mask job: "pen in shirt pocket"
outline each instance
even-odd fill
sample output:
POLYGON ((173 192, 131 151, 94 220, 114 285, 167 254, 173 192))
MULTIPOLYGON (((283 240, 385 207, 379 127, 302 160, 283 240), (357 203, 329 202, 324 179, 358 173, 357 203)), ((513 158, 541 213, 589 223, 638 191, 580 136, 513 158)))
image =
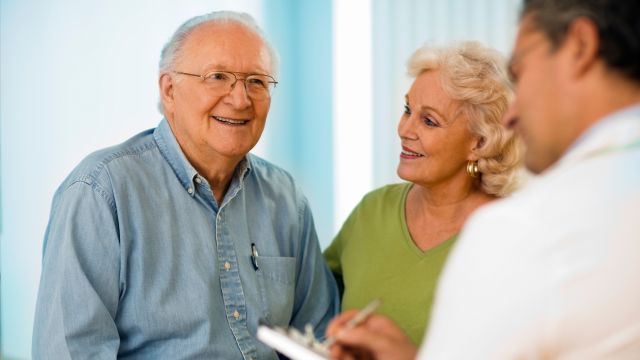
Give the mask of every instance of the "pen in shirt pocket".
POLYGON ((259 255, 255 243, 251 243, 251 261, 253 266, 256 271, 259 269, 258 264, 258 259, 259 255))

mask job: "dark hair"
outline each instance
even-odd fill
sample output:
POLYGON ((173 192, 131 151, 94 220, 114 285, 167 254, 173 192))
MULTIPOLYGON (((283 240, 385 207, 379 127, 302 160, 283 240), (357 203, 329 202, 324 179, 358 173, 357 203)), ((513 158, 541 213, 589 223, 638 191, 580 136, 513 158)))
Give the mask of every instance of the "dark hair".
POLYGON ((559 47, 565 39, 566 33, 571 23, 577 18, 585 17, 591 20, 597 28, 600 39, 598 54, 610 68, 617 71, 635 82, 640 82, 640 1, 636 0, 524 0, 521 18, 530 15, 536 28, 545 33, 554 48, 559 47))

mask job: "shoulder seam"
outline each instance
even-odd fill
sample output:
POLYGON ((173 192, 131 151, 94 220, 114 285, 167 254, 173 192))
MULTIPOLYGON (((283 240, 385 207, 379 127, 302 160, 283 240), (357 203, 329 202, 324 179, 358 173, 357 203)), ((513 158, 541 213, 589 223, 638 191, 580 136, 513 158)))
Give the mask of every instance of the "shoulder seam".
POLYGON ((115 215, 116 212, 115 203, 112 196, 96 181, 88 176, 89 175, 84 175, 73 181, 69 185, 65 187, 65 191, 72 187, 74 185, 79 183, 84 184, 88 186, 102 198, 105 200, 115 215))

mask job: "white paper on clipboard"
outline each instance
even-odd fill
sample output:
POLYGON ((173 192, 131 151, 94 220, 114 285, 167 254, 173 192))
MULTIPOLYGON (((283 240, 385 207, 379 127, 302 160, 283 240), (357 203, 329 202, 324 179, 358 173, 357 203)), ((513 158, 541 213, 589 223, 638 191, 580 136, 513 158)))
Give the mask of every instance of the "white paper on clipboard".
POLYGON ((327 360, 328 356, 321 353, 315 350, 310 346, 301 342, 290 336, 282 329, 275 329, 265 325, 260 325, 257 330, 257 338, 261 341, 280 353, 288 357, 293 360, 327 360))

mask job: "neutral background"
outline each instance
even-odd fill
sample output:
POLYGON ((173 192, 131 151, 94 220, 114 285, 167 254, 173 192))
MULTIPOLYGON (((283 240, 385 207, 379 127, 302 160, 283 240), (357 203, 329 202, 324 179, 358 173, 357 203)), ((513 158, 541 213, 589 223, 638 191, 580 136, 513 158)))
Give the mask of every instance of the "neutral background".
POLYGON ((256 18, 281 55, 280 83, 275 92, 265 134, 254 152, 289 170, 300 183, 311 202, 322 247, 326 247, 349 212, 366 191, 398 179, 394 173, 400 148, 395 128, 410 81, 405 74, 405 61, 423 43, 442 44, 464 39, 477 39, 508 54, 515 28, 519 0, 368 0, 301 1, 295 0, 244 0, 212 1, 122 0, 100 1, 76 0, 0 0, 0 326, 1 356, 5 359, 30 359, 32 322, 39 278, 42 240, 54 191, 71 169, 90 151, 121 142, 146 128, 155 127, 162 117, 157 111, 157 63, 162 45, 181 23, 192 16, 215 10, 228 9, 248 12, 256 18))

